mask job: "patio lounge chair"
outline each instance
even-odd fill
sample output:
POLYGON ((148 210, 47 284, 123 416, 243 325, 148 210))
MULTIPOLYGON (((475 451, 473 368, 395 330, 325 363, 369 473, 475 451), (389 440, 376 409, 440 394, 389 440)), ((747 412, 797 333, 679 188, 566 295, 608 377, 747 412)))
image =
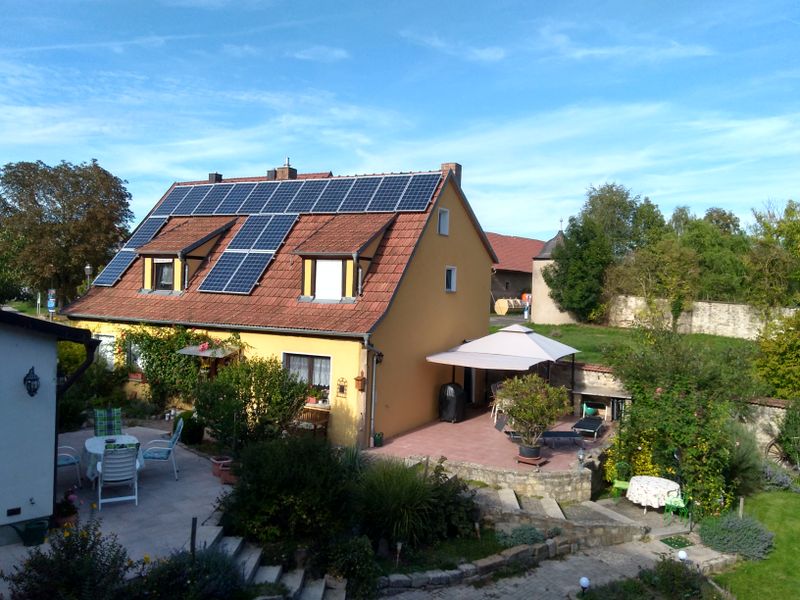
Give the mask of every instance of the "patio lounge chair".
POLYGON ((599 417, 584 417, 573 425, 572 430, 580 434, 588 433, 592 435, 595 441, 598 434, 602 429, 604 425, 603 419, 599 417))
POLYGON ((667 492, 666 502, 664 506, 664 516, 665 522, 669 514, 671 521, 672 515, 677 514, 682 519, 688 520, 688 505, 683 495, 678 491, 667 492))
POLYGON ((174 433, 169 440, 158 439, 149 442, 143 452, 143 456, 145 460, 149 460, 165 462, 171 460, 176 482, 178 479, 178 471, 175 460, 174 451, 175 446, 180 439, 183 427, 183 419, 181 418, 178 422, 174 433))
POLYGON ((98 479, 98 510, 102 510, 102 504, 108 503, 133 500, 138 507, 138 480, 137 459, 139 451, 139 443, 134 444, 106 444, 101 462, 97 463, 98 479), (130 485, 133 489, 133 495, 103 498, 103 487, 130 485))
POLYGON ((94 409, 94 433, 96 437, 122 435, 122 416, 120 408, 108 408, 106 409, 94 409))
POLYGON ((59 446, 57 450, 57 468, 74 466, 76 470, 77 483, 78 487, 82 487, 81 476, 81 461, 80 456, 77 450, 70 446, 59 446))
POLYGON ((552 448, 554 448, 558 442, 565 441, 570 441, 574 444, 582 445, 582 435, 575 431, 560 431, 555 430, 551 431, 545 431, 542 435, 542 440, 552 448))

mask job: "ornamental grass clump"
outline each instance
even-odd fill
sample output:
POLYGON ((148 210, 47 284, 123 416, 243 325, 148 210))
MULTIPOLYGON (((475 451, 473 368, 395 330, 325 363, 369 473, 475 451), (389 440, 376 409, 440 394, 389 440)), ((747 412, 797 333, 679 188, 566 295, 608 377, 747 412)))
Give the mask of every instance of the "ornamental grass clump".
POLYGON ((717 517, 710 517, 701 521, 700 535, 702 542, 706 545, 718 551, 733 554, 739 554, 751 560, 759 560, 765 558, 772 548, 774 534, 768 531, 755 519, 746 515, 740 518, 735 513, 729 512, 717 517))

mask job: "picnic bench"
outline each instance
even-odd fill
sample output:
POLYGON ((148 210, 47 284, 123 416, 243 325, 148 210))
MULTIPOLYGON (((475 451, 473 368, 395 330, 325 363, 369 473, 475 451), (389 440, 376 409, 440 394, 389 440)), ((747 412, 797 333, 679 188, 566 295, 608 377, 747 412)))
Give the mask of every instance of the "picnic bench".
POLYGON ((327 429, 330 417, 330 410, 326 408, 315 407, 306 405, 301 411, 294 422, 294 429, 301 431, 311 431, 315 437, 319 432, 323 438, 327 436, 327 429))

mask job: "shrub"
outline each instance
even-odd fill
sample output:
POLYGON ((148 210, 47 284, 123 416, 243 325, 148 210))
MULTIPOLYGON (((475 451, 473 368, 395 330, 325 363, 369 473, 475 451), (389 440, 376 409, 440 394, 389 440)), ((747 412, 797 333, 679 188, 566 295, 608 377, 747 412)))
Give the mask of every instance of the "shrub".
POLYGON ((9 584, 12 600, 24 600, 38 598, 91 598, 95 600, 113 600, 119 597, 127 574, 133 567, 124 548, 118 544, 114 535, 102 536, 98 521, 92 520, 84 525, 56 530, 50 534, 50 547, 34 547, 21 567, 15 566, 12 575, 1 575, 9 584))
MULTIPOLYGON (((127 377, 126 373, 121 369, 109 370, 103 358, 96 358, 95 362, 79 377, 59 400, 59 431, 68 431, 77 429, 82 425, 85 419, 87 409, 93 407, 114 406, 121 407, 125 405, 127 400, 123 387, 127 377)), ((64 373, 69 374, 75 370, 71 365, 64 373)), ((67 359, 63 364, 72 365, 71 359, 67 359)), ((59 346, 59 360, 61 366, 61 346, 59 346)))
POLYGON ((532 525, 527 524, 516 527, 512 530, 510 534, 499 530, 496 534, 498 542, 505 547, 511 547, 523 544, 532 545, 541 543, 545 541, 545 536, 537 528, 532 525))
POLYGON ((762 477, 762 460, 754 435, 740 423, 732 421, 730 428, 731 450, 728 464, 724 472, 725 479, 734 496, 746 496, 755 492, 760 488, 762 477))
POLYGON ((365 535, 336 543, 330 550, 330 563, 329 570, 332 575, 347 579, 347 598, 365 599, 372 598, 376 595, 376 583, 380 571, 377 564, 370 540, 365 535))
POLYGON ((411 546, 416 546, 433 538, 430 526, 433 514, 436 509, 432 489, 421 473, 397 460, 380 460, 370 465, 363 475, 358 493, 360 509, 364 530, 374 542, 384 538, 391 543, 403 542, 411 546))
POLYGON ((789 458, 792 464, 800 465, 800 400, 793 400, 787 409, 777 440, 789 458))
POLYGON ((318 540, 325 535, 335 535, 347 519, 353 517, 353 511, 348 510, 346 478, 341 464, 336 454, 326 441, 313 438, 303 437, 271 440, 247 446, 241 457, 240 480, 232 492, 223 502, 223 524, 227 530, 264 544, 287 538, 295 540, 306 539, 318 540))
POLYGON ((189 551, 179 551, 166 558, 155 561, 145 570, 140 578, 132 583, 131 596, 135 598, 145 598, 155 600, 213 600, 222 598, 234 600, 248 598, 240 568, 236 563, 235 559, 216 549, 197 551, 194 558, 189 551))
POLYGON ((284 431, 302 408, 308 393, 308 385, 284 368, 275 356, 268 359, 253 359, 234 363, 220 370, 216 379, 199 382, 196 392, 196 410, 199 418, 206 423, 212 435, 223 447, 238 450, 250 443, 275 438, 284 431))
POLYGON ((431 526, 431 532, 439 539, 471 535, 474 530, 474 523, 479 519, 479 513, 474 501, 475 492, 462 480, 456 476, 449 477, 444 469, 444 456, 438 462, 431 475, 426 478, 431 486, 432 500, 436 508, 432 516, 434 520, 431 526))
POLYGON ((768 460, 762 462, 762 484, 765 489, 770 490, 787 490, 796 493, 800 493, 800 487, 790 472, 784 468, 768 460))
POLYGON ((194 445, 202 443, 204 437, 205 427, 205 423, 197 418, 194 411, 189 410, 180 413, 175 420, 173 424, 173 434, 180 419, 183 419, 183 429, 181 441, 185 443, 194 445))
POLYGON ((734 513, 729 513, 716 517, 708 517, 701 522, 700 537, 704 544, 721 552, 740 554, 745 557, 752 560, 764 559, 771 549, 773 544, 773 534, 765 529, 756 519, 746 515, 740 518, 734 513))
POLYGON ((564 413, 568 406, 569 399, 565 388, 551 386, 536 373, 512 378, 504 382, 499 392, 503 399, 505 411, 508 415, 515 430, 521 437, 523 444, 530 446, 537 444, 544 431, 555 422, 564 413))

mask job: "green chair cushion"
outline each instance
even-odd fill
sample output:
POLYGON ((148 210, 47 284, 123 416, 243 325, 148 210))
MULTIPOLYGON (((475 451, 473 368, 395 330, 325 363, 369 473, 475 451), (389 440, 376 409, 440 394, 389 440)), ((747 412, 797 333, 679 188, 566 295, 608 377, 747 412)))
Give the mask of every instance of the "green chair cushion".
POLYGON ((616 479, 613 483, 613 488, 618 489, 625 490, 629 489, 629 481, 617 480, 616 479))

